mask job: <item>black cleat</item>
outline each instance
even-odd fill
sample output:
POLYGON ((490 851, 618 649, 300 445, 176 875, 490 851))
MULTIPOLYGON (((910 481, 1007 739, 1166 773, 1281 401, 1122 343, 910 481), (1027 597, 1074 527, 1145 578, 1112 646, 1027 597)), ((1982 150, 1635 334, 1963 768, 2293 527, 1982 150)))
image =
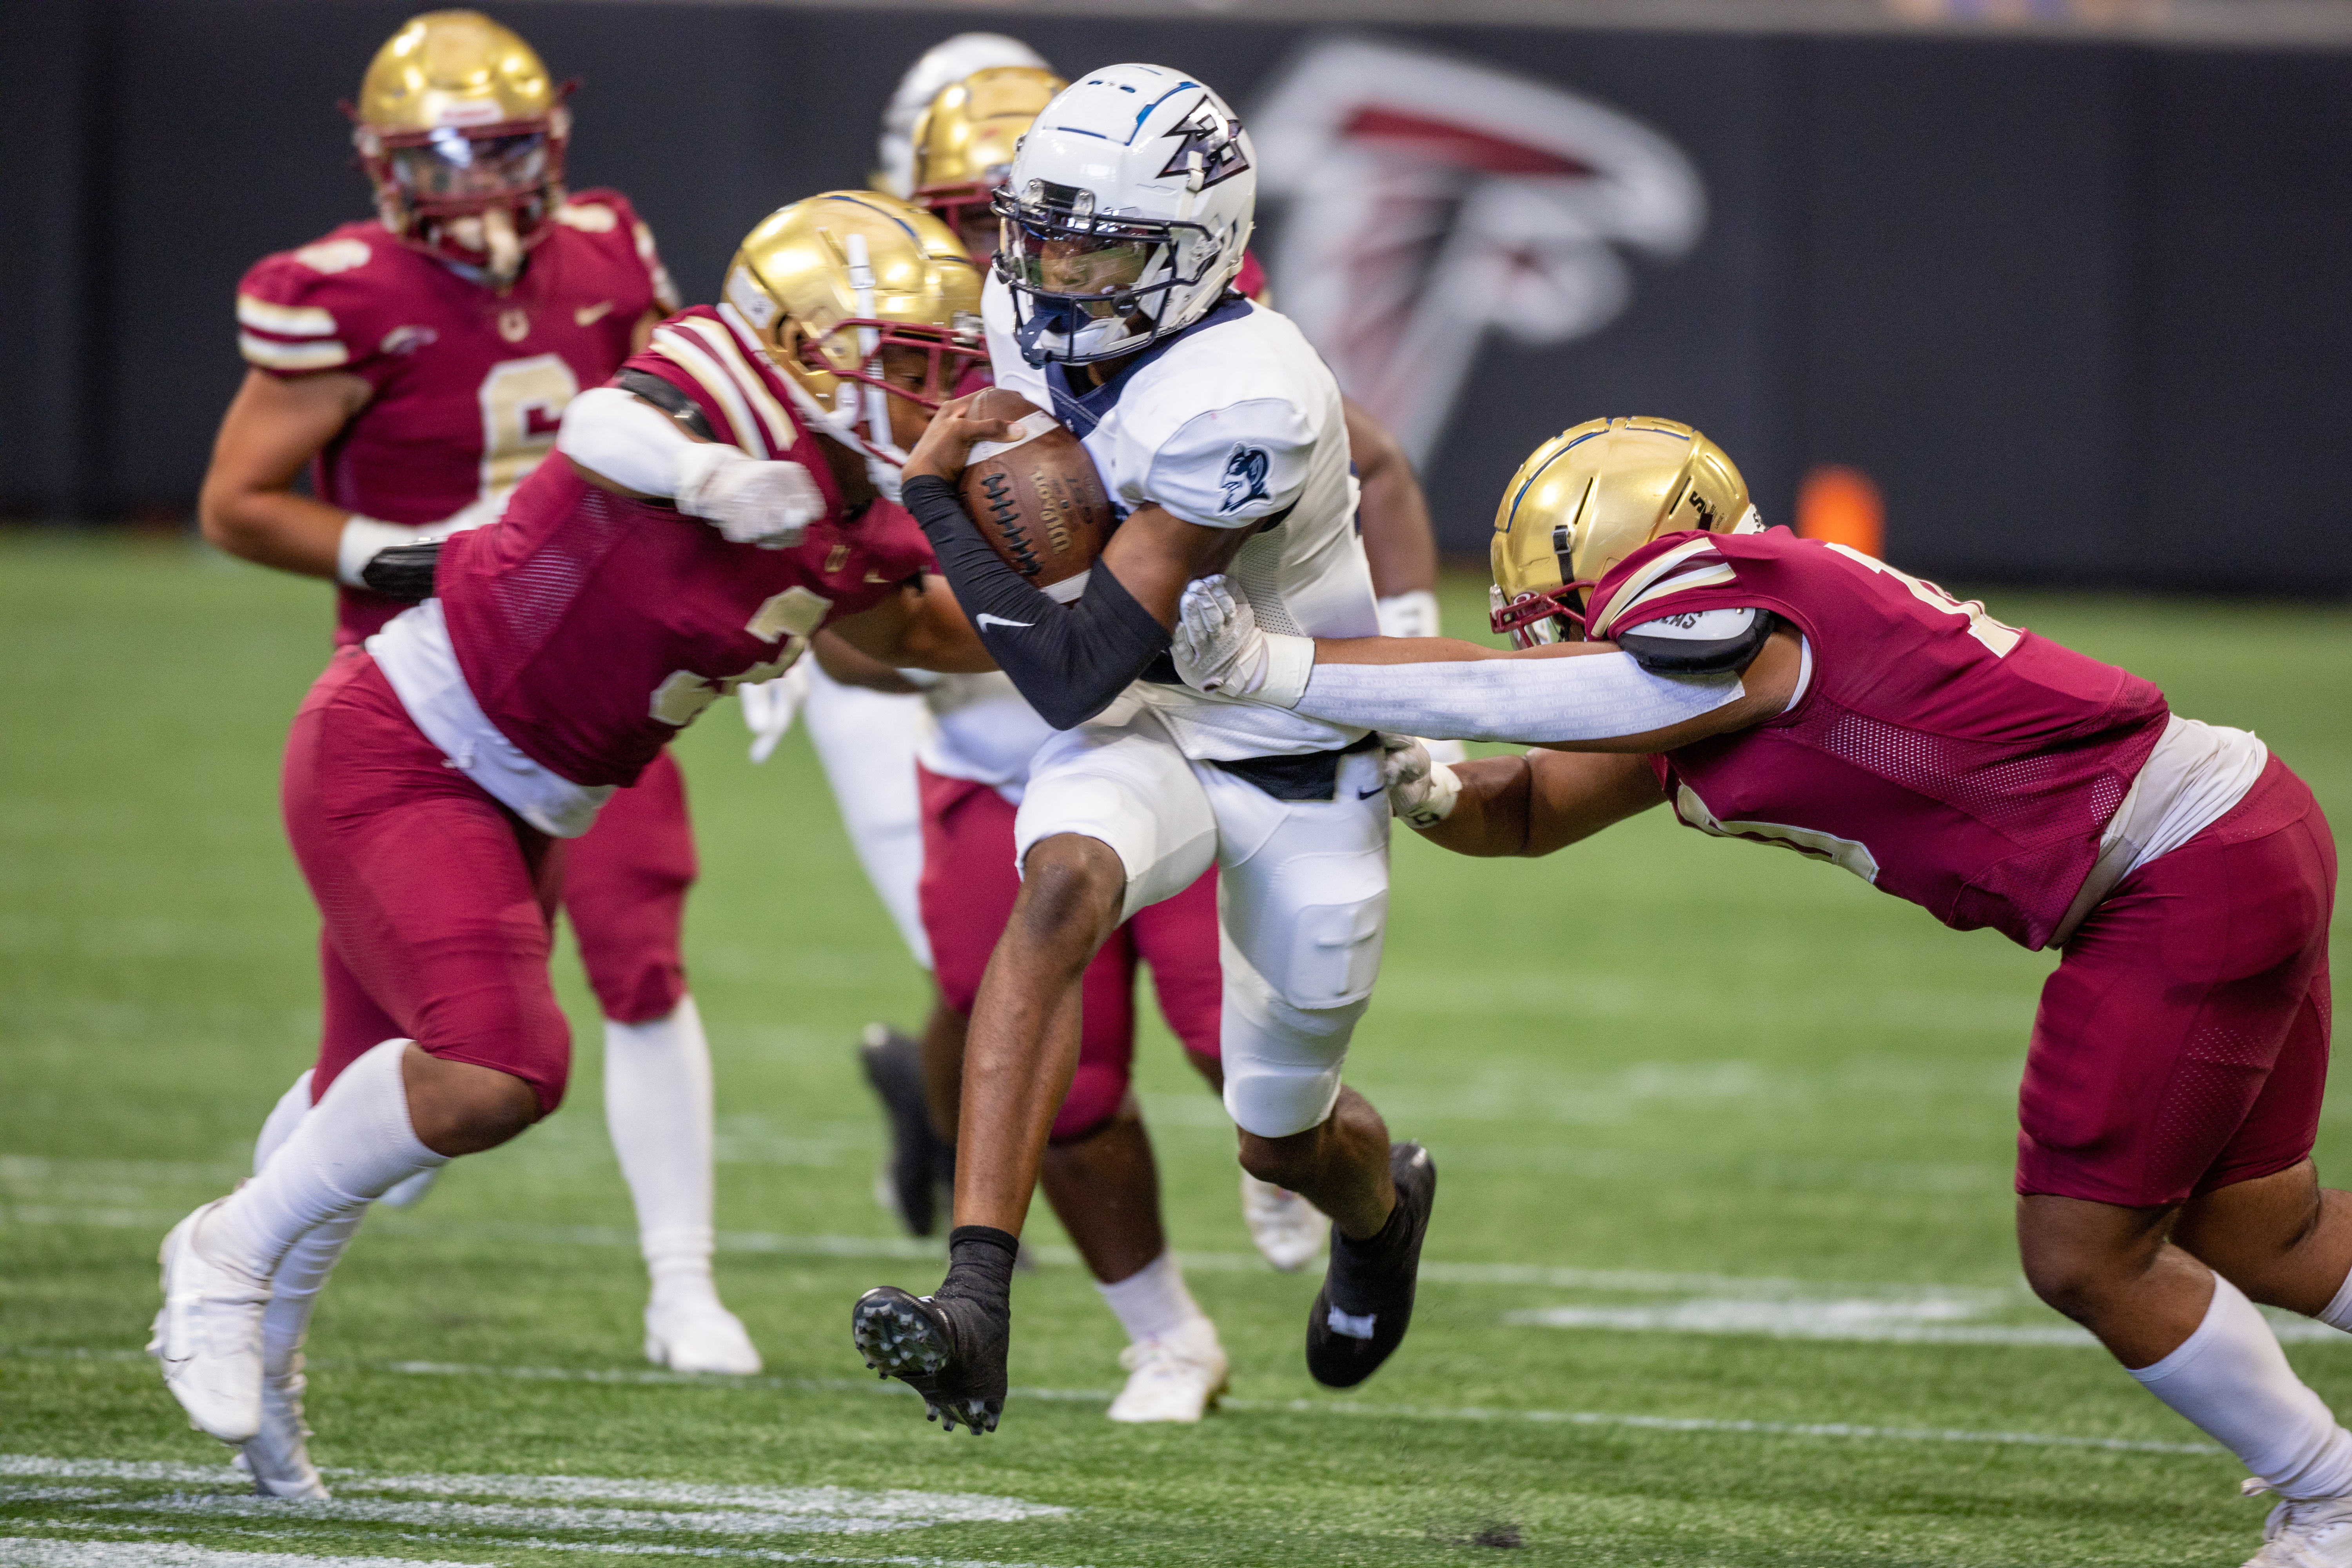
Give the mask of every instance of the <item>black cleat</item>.
POLYGON ((960 1421, 976 1436, 998 1426, 1007 1386, 1003 1331, 991 1335, 982 1316, 969 1302, 916 1296, 895 1287, 877 1287, 863 1294, 853 1310, 852 1337, 867 1367, 886 1378, 896 1376, 924 1397, 929 1420, 942 1422, 950 1434, 960 1421), (963 1345, 970 1344, 975 1353, 964 1354, 963 1345), (959 1321, 971 1319, 959 1333, 959 1321))
POLYGON ((920 1043, 881 1024, 869 1025, 857 1051, 866 1080, 881 1100, 889 1127, 891 1149, 881 1179, 891 1207, 910 1235, 925 1237, 934 1233, 938 1220, 937 1193, 940 1183, 952 1186, 954 1151, 931 1130, 927 1109, 920 1043))
POLYGON ((1324 1386, 1345 1389, 1360 1384, 1381 1367, 1404 1339, 1413 1309, 1418 1263, 1434 1199, 1437 1172, 1426 1150, 1415 1142, 1391 1144, 1391 1169, 1398 1200, 1390 1218, 1379 1235, 1360 1242, 1346 1238, 1334 1225, 1325 1284, 1314 1301, 1307 1334, 1306 1355, 1310 1374, 1324 1386))

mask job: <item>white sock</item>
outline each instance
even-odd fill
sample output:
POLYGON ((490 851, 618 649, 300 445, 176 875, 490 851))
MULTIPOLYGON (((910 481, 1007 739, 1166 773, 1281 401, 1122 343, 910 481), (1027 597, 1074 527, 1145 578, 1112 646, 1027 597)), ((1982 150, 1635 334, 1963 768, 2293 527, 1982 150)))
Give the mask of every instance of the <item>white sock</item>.
POLYGON ((2332 1300, 2318 1315, 2318 1320, 2346 1331, 2352 1332, 2352 1273, 2348 1275, 2332 1300))
POLYGON ((1111 1284, 1097 1283, 1097 1287, 1133 1342, 1171 1335, 1193 1321, 1205 1316, 1191 1296, 1171 1251, 1164 1251, 1159 1258, 1129 1278, 1111 1284))
POLYGON ((2255 1476, 2284 1498, 2301 1500, 2352 1493, 2352 1434, 2338 1424, 2318 1395, 2293 1373, 2268 1322, 2242 1292, 2217 1273, 2211 1300, 2200 1327, 2171 1355, 2130 1373, 2159 1399, 2226 1447, 2255 1476))
POLYGON ((640 1228, 641 1247, 656 1299, 685 1293, 712 1294, 714 1131, 712 1077, 707 1042, 694 1001, 689 995, 666 1018, 635 1025, 605 1020, 604 1101, 609 1133, 633 1197, 640 1228))
MULTIPOLYGON (((264 1317, 263 1349, 265 1375, 280 1379, 301 1370, 301 1352, 319 1293, 363 1218, 364 1209, 325 1221, 297 1240, 281 1259, 271 1279, 271 1297, 264 1317)), ((285 1143, 311 1109, 312 1071, 306 1068, 272 1110, 257 1141, 252 1165, 257 1176, 277 1149, 285 1143)))
POLYGON ((252 1161, 253 1173, 257 1176, 270 1155, 283 1143, 311 1108, 311 1085, 315 1071, 306 1068, 274 1105, 257 1136, 252 1161))
POLYGON ((409 1040, 383 1041, 352 1063, 268 1157, 259 1173, 211 1211, 195 1239, 208 1259, 268 1279, 290 1247, 318 1225, 362 1211, 367 1202, 409 1174, 447 1161, 417 1141, 410 1119, 401 1062, 409 1040))

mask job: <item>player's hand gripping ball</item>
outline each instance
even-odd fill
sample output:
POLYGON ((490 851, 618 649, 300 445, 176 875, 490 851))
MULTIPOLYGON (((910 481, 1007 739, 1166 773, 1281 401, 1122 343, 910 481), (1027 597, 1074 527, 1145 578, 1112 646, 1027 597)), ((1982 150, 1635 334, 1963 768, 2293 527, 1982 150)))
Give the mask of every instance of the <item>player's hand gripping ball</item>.
POLYGON ((1075 435, 1046 413, 1012 391, 993 387, 942 408, 931 429, 942 438, 936 452, 929 434, 909 460, 908 476, 929 468, 952 479, 953 444, 972 435, 971 425, 1009 426, 1003 437, 974 441, 961 467, 961 488, 965 510, 996 553, 1040 590, 1080 577, 1099 555, 1113 525, 1112 507, 1093 462, 1075 435))

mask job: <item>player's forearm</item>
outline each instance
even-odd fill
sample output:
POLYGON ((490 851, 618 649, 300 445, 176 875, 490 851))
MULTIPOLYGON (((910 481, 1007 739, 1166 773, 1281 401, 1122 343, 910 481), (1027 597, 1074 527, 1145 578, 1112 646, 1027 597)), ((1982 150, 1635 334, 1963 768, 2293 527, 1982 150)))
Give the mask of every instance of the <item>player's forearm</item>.
POLYGON ((199 521, 205 541, 227 553, 281 571, 330 579, 338 576, 338 550, 349 512, 285 489, 243 489, 208 483, 199 497, 199 521))
MULTIPOLYGON (((1596 644, 1598 657, 1534 661, 1495 658, 1452 662, 1400 658, 1373 662, 1323 662, 1320 642, 1296 710, 1336 722, 1440 739, 1612 745, 1612 749, 1645 750, 1651 737, 1739 700, 1742 691, 1739 676, 1666 677, 1641 669, 1630 657, 1596 644)), ((1340 647, 1379 643, 1409 655, 1425 647, 1473 648, 1446 639, 1358 639, 1340 647)))
POLYGON ((1480 858, 1524 855, 1528 839, 1530 767, 1525 757, 1479 759, 1451 766, 1460 790, 1449 815, 1431 826, 1415 830, 1425 839, 1455 853, 1480 858))
POLYGON ((903 501, 923 529, 948 584, 988 657, 1011 678, 1021 693, 1055 729, 1070 729, 1100 712, 1169 646, 1169 634, 1103 561, 1096 563, 1086 595, 1066 606, 1032 585, 993 552, 971 523, 951 487, 935 475, 921 474, 906 480, 903 501))

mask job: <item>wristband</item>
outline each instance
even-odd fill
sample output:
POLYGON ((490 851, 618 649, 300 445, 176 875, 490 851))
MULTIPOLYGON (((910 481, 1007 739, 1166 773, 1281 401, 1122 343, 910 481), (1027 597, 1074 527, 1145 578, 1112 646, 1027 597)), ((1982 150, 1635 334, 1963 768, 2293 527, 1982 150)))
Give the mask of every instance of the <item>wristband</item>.
POLYGON ((1251 700, 1295 710, 1305 695, 1315 664, 1315 643, 1312 637, 1269 633, 1264 635, 1267 648, 1267 663, 1258 689, 1248 694, 1251 700))
POLYGON ((384 548, 415 542, 417 531, 412 527, 384 522, 354 513, 348 516, 338 538, 335 576, 339 582, 354 588, 365 588, 363 574, 367 563, 384 548))

